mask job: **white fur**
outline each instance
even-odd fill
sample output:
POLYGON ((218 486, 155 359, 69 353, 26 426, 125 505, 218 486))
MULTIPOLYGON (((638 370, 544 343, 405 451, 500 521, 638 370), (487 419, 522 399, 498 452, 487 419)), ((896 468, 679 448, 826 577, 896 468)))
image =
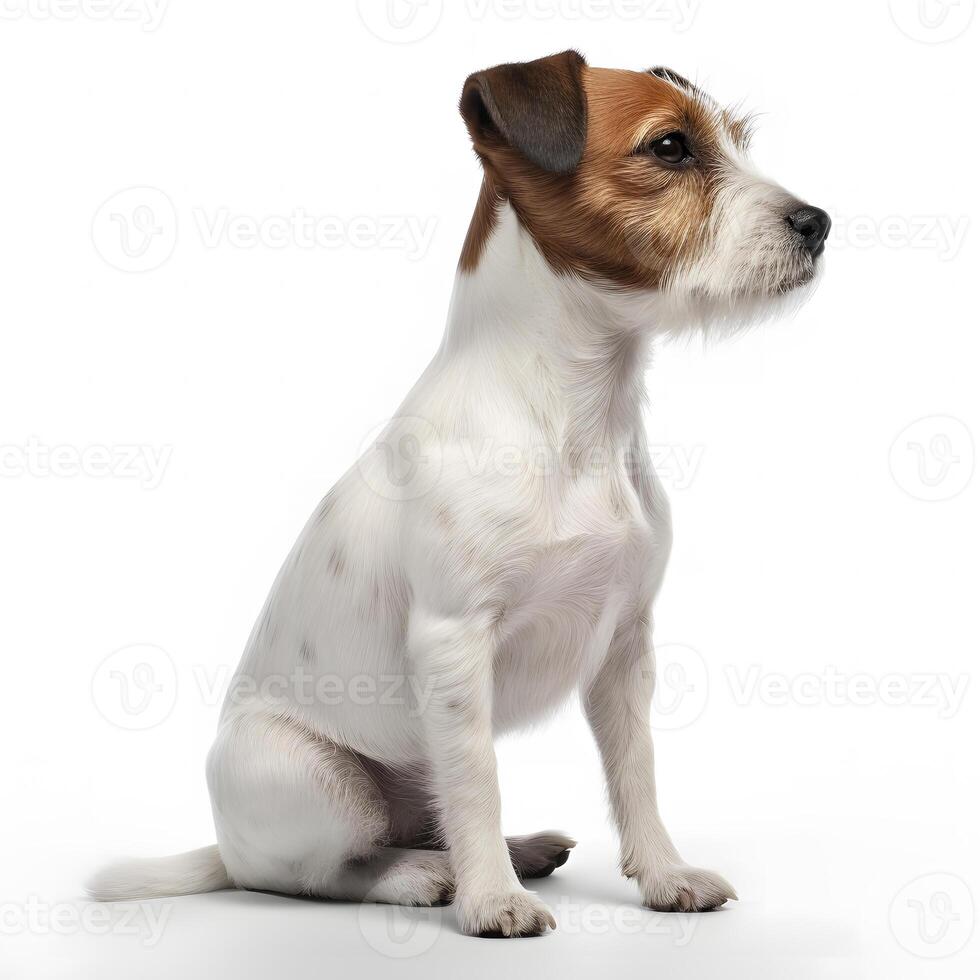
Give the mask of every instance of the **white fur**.
POLYGON ((669 506, 650 464, 641 416, 647 347, 652 333, 756 314, 764 306, 743 286, 786 231, 774 216, 786 193, 747 176, 733 177, 720 205, 737 227, 718 227, 703 255, 662 294, 642 296, 555 274, 506 206, 476 271, 457 276, 444 343, 390 425, 321 503, 284 564, 245 651, 207 767, 220 852, 124 869, 95 883, 97 897, 113 898, 187 892, 226 885, 405 903, 429 903, 454 894, 464 932, 535 933, 555 924, 548 909, 521 885, 515 868, 548 871, 573 842, 556 833, 506 842, 501 833, 493 736, 540 720, 577 692, 595 733, 621 838, 623 872, 636 878, 647 906, 685 910, 716 907, 735 893, 723 878, 683 863, 658 816, 648 715, 654 678, 649 616, 670 551, 669 506), (351 694, 363 677, 402 680, 400 700, 351 694), (431 804, 448 854, 436 838, 424 847, 417 817, 431 804), (331 697, 312 691, 312 681, 323 676, 335 681, 331 697), (296 676, 311 680, 299 695, 296 676))
POLYGON ((122 861, 101 871, 90 879, 87 890, 94 896, 103 900, 126 901, 189 894, 228 888, 232 885, 215 844, 200 849, 168 857, 140 860, 122 861))

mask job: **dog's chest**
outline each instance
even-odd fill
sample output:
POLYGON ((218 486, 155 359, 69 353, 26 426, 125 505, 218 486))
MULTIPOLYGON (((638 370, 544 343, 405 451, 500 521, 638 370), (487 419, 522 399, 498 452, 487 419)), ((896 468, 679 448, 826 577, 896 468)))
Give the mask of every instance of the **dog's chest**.
POLYGON ((524 571, 512 588, 501 612, 500 629, 506 638, 495 662, 495 720, 500 730, 520 725, 548 712, 573 689, 594 674, 608 650, 615 628, 627 611, 645 605, 649 568, 657 563, 658 533, 641 507, 631 484, 627 482, 601 486, 572 487, 549 522, 539 521, 538 537, 532 537, 515 557, 524 571))

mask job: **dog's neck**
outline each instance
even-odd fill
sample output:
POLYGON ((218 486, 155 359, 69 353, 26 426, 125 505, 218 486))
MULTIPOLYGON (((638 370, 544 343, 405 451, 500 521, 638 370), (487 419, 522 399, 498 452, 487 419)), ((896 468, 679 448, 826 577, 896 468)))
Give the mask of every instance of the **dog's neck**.
POLYGON ((510 206, 504 202, 475 269, 458 271, 439 360, 475 360, 486 374, 516 390, 536 417, 543 419, 555 440, 577 454, 595 447, 626 446, 637 429, 644 392, 643 378, 649 344, 649 331, 638 327, 634 314, 637 304, 572 276, 557 274, 548 264, 510 206))

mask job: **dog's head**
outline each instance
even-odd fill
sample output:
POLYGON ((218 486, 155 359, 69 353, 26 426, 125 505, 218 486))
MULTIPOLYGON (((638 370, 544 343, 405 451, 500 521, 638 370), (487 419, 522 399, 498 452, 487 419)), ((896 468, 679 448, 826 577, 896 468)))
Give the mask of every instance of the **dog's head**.
POLYGON ((665 67, 643 72, 590 68, 577 52, 571 51, 527 63, 502 65, 468 77, 459 106, 485 170, 486 184, 460 261, 464 270, 476 268, 501 200, 507 200, 554 270, 627 291, 657 294, 710 317, 744 310, 750 313, 814 280, 830 225, 829 216, 754 172, 747 159, 750 122, 721 107, 688 80, 665 67))

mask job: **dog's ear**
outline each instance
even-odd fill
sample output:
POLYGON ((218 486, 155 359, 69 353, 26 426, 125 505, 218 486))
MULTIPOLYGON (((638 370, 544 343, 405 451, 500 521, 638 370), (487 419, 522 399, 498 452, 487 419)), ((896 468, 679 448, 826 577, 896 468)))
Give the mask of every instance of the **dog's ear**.
POLYGON ((582 76, 586 61, 577 51, 569 51, 525 63, 505 64, 470 75, 464 85, 459 107, 477 151, 482 156, 497 145, 506 144, 534 165, 548 172, 567 174, 575 169, 582 157, 586 142, 587 112, 582 76))

